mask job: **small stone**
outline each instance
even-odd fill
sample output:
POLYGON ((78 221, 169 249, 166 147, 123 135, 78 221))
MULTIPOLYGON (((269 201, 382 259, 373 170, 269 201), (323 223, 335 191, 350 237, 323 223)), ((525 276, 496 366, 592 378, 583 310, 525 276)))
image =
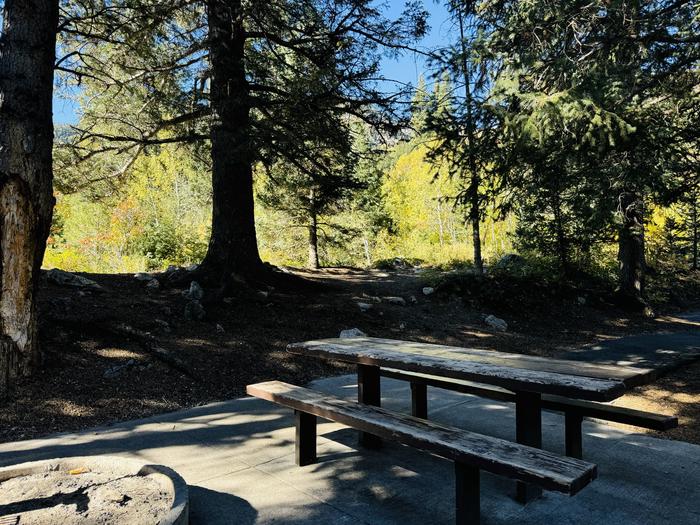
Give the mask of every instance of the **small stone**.
POLYGON ((366 337, 367 335, 359 329, 357 328, 353 328, 349 329, 346 329, 341 331, 339 335, 339 338, 343 339, 347 338, 358 337, 366 337))
POLYGON ((497 317, 493 315, 489 315, 483 320, 488 326, 497 331, 504 332, 508 330, 508 325, 506 321, 497 317))
POLYGON ((368 303, 360 302, 357 303, 357 305, 361 311, 366 313, 367 312, 373 308, 373 305, 368 303))
POLYGON ((257 293, 258 296, 263 299, 267 299, 269 297, 270 293, 269 291, 265 291, 259 290, 257 293))
POLYGON ((192 321, 200 321, 204 319, 206 313, 201 303, 197 300, 190 300, 185 307, 184 315, 186 319, 192 321))
POLYGON ((193 264, 186 267, 186 269, 187 271, 192 272, 198 269, 199 265, 197 264, 193 264))
POLYGON ((216 324, 216 332, 219 333, 224 333, 225 331, 224 327, 220 324, 216 324))
POLYGON ((406 300, 402 297, 398 297, 390 296, 388 297, 384 297, 383 300, 388 303, 391 304, 395 305, 404 306, 406 305, 406 300))
POLYGON ((412 295, 411 297, 410 295, 409 302, 412 304, 417 304, 418 300, 417 300, 416 296, 412 295))
POLYGON ((400 323, 399 327, 402 331, 403 330, 406 328, 406 324, 404 323, 400 323))
POLYGON ((139 273, 134 274, 134 278, 139 281, 143 281, 147 282, 152 280, 154 278, 151 274, 143 272, 139 272, 139 273))
POLYGON ((166 332, 170 332, 171 328, 168 322, 164 320, 160 319, 155 319, 154 321, 162 330, 166 332))
POLYGON ((234 300, 232 297, 225 297, 224 299, 223 297, 223 302, 228 305, 229 305, 233 304, 234 300))
POLYGON ((193 301, 200 301, 204 296, 204 291, 202 287, 196 281, 192 281, 189 289, 184 295, 189 299, 193 301))
POLYGON ((586 304, 586 298, 582 296, 578 296, 580 297, 577 297, 577 301, 578 305, 582 306, 586 304))
POLYGON ((422 289, 422 293, 426 296, 428 296, 434 293, 434 291, 435 291, 433 287, 425 287, 422 289))
POLYGON ((159 289, 160 287, 160 282, 156 279, 151 279, 146 285, 147 288, 152 289, 159 289))

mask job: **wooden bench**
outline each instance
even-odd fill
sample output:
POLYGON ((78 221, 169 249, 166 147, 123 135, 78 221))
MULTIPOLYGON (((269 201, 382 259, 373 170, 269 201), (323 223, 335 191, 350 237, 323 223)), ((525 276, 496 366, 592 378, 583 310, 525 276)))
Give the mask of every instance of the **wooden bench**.
MULTIPOLYGON (((540 406, 544 409, 565 413, 565 436, 566 456, 582 459, 582 422, 584 417, 588 417, 661 431, 678 427, 677 417, 588 401, 579 400, 543 393, 540 406)), ((382 376, 411 382, 412 414, 416 417, 427 419, 428 415, 427 396, 427 386, 431 386, 500 401, 515 402, 517 397, 513 392, 496 386, 480 384, 468 381, 388 368, 381 368, 382 376)))
POLYGON ((479 488, 481 470, 531 483, 546 489, 574 495, 597 476, 597 466, 577 459, 563 457, 553 453, 417 418, 377 407, 353 402, 327 394, 277 381, 247 385, 247 394, 293 409, 296 417, 296 463, 301 466, 316 462, 316 418, 321 417, 377 436, 432 453, 454 462, 456 482, 456 524, 479 524, 480 504, 479 488))

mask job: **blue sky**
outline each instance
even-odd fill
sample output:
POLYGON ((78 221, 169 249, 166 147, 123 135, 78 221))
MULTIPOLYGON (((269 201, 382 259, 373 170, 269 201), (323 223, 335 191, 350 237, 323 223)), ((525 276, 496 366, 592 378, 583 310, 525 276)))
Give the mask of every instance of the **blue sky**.
MULTIPOLYGON (((450 28, 449 18, 443 1, 423 0, 425 7, 430 13, 429 25, 430 31, 417 47, 427 49, 442 45, 447 41, 450 28)), ((406 53, 397 60, 385 59, 382 66, 384 76, 397 82, 415 84, 418 78, 425 68, 425 62, 419 54, 413 53, 406 53)), ((59 124, 66 124, 75 122, 76 118, 75 107, 71 101, 58 97, 54 97, 54 123, 59 124)), ((388 0, 389 8, 387 13, 391 17, 398 16, 404 8, 404 0, 388 0)), ((0 0, 0 7, 4 1, 0 0)))

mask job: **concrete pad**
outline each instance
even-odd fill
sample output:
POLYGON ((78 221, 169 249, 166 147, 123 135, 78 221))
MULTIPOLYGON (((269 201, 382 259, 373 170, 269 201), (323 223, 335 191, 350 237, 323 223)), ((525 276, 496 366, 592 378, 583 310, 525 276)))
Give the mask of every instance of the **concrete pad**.
MULTIPOLYGON (((301 468, 294 466, 293 413, 257 399, 244 398, 74 434, 0 445, 0 466, 57 456, 113 454, 165 464, 177 470, 190 486, 191 524, 204 524, 448 524, 454 521, 453 464, 434 456, 388 442, 380 452, 357 449, 357 433, 336 423, 319 423, 319 463, 301 468)), ((652 438, 594 422, 584 422, 584 457, 599 465, 599 478, 573 498, 550 492, 524 507, 513 501, 514 482, 488 474, 482 474, 482 523, 489 525, 512 523, 534 524, 697 525, 700 521, 700 500, 695 493, 700 485, 700 446, 652 438)), ((512 405, 429 388, 430 417, 435 420, 511 440, 514 436, 514 411, 512 405)), ((411 400, 406 382, 382 380, 383 405, 389 408, 407 411, 411 400)), ((546 412, 543 417, 544 448, 563 453, 563 416, 546 412)), ((311 387, 350 398, 356 398, 355 376, 344 376, 316 381, 311 387)))

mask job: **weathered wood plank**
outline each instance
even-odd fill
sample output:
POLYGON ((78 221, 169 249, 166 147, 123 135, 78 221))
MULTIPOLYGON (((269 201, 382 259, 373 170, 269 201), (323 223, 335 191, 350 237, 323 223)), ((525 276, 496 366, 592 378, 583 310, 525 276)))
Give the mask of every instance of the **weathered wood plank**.
POLYGON ((628 388, 651 382, 656 378, 656 370, 652 369, 590 363, 494 351, 492 350, 468 348, 381 338, 361 337, 339 339, 326 339, 318 341, 360 350, 376 350, 397 351, 408 354, 438 357, 460 361, 472 361, 481 363, 499 365, 536 371, 622 381, 628 388))
MULTIPOLYGON (((542 395, 542 409, 578 414, 584 417, 589 417, 661 431, 678 427, 678 418, 674 416, 643 411, 612 405, 574 399, 553 395, 542 395)), ((382 369, 383 376, 425 385, 479 396, 500 401, 515 402, 515 394, 508 390, 494 386, 481 384, 473 382, 393 369, 382 369)))
POLYGON ((597 473, 596 466, 580 460, 564 457, 545 451, 412 417, 377 407, 359 404, 330 395, 277 381, 248 385, 246 392, 250 395, 336 422, 395 441, 434 453, 447 459, 511 478, 536 484, 544 488, 573 495, 595 478, 597 473))
POLYGON ((524 391, 554 394, 568 397, 601 401, 612 400, 624 394, 626 388, 622 380, 602 379, 557 373, 518 368, 500 364, 484 363, 472 360, 454 359, 448 356, 426 355, 417 352, 405 352, 399 349, 376 348, 370 345, 347 344, 353 339, 328 339, 288 344, 287 350, 291 353, 353 363, 392 368, 496 385, 514 391, 524 391))

